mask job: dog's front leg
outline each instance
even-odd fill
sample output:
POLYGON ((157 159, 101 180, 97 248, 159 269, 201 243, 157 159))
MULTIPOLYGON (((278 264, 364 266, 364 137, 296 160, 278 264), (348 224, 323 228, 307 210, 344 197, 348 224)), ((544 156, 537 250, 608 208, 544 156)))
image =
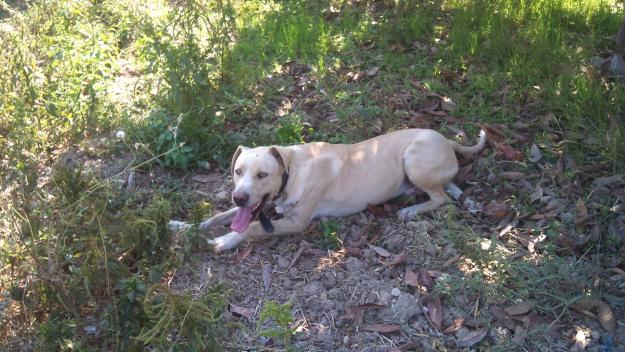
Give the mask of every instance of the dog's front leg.
POLYGON ((212 245, 215 252, 221 252, 229 250, 235 247, 242 242, 255 238, 283 235, 297 233, 305 230, 307 224, 295 218, 289 217, 287 218, 283 218, 274 222, 274 232, 270 233, 266 232, 258 221, 253 221, 243 233, 231 232, 227 234, 208 241, 209 245, 212 245))
POLYGON ((231 222, 237 211, 236 207, 223 212, 218 214, 201 223, 198 228, 203 231, 207 231, 210 228, 217 225, 217 226, 230 225, 231 222))

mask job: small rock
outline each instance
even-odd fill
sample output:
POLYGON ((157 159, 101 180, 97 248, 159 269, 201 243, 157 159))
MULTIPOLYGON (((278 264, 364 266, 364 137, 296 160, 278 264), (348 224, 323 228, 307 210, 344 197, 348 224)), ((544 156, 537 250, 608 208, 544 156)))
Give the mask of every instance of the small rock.
POLYGON ((344 264, 347 270, 348 271, 352 273, 358 272, 358 271, 362 270, 363 266, 362 262, 359 259, 355 257, 350 257, 345 260, 344 264))
POLYGON ((290 265, 290 261, 286 258, 281 256, 281 257, 278 258, 278 268, 281 269, 285 269, 290 265))
POLYGON ((325 287, 332 287, 336 286, 336 282, 337 283, 332 272, 328 272, 323 275, 323 283, 325 287))
POLYGON ((396 303, 392 304, 391 309, 395 317, 397 317, 401 322, 406 323, 412 318, 417 315, 422 313, 422 312, 418 305, 414 296, 406 293, 403 293, 399 295, 396 303))
POLYGON ((391 295, 397 297, 401 295, 401 292, 399 288, 393 288, 391 291, 391 295))
POLYGON ((316 280, 315 280, 304 286, 303 291, 307 294, 314 294, 318 293, 321 287, 321 282, 316 280))
POLYGON ((431 222, 424 220, 420 220, 422 221, 410 221, 406 223, 407 228, 412 230, 416 232, 426 232, 432 229, 433 227, 432 223, 429 223, 431 222))

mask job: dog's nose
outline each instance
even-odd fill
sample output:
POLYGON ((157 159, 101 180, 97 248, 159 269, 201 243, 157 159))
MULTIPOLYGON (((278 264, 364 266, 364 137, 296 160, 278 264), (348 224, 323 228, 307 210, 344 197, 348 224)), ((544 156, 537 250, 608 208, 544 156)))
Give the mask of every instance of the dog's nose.
POLYGON ((244 192, 234 192, 232 196, 233 200, 233 201, 237 206, 242 207, 246 205, 249 199, 249 194, 244 192))

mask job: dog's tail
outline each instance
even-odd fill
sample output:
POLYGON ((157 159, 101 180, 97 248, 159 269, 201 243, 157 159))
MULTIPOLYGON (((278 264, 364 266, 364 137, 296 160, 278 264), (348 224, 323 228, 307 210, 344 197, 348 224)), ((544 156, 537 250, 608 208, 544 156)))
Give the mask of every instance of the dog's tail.
POLYGON ((484 147, 486 143, 486 134, 485 130, 482 129, 479 134, 479 139, 478 143, 472 146, 463 146, 454 141, 450 141, 455 151, 456 151, 462 154, 466 154, 469 155, 474 154, 482 150, 484 147))

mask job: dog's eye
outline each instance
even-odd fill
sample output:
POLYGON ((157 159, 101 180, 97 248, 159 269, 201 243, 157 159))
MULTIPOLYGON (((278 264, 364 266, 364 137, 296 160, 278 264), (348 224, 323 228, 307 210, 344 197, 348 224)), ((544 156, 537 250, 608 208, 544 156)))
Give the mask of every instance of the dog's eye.
POLYGON ((260 179, 265 178, 268 174, 265 172, 260 172, 257 174, 257 178, 260 179))
POLYGON ((241 175, 242 171, 239 167, 238 169, 235 170, 235 172, 237 175, 241 175))

